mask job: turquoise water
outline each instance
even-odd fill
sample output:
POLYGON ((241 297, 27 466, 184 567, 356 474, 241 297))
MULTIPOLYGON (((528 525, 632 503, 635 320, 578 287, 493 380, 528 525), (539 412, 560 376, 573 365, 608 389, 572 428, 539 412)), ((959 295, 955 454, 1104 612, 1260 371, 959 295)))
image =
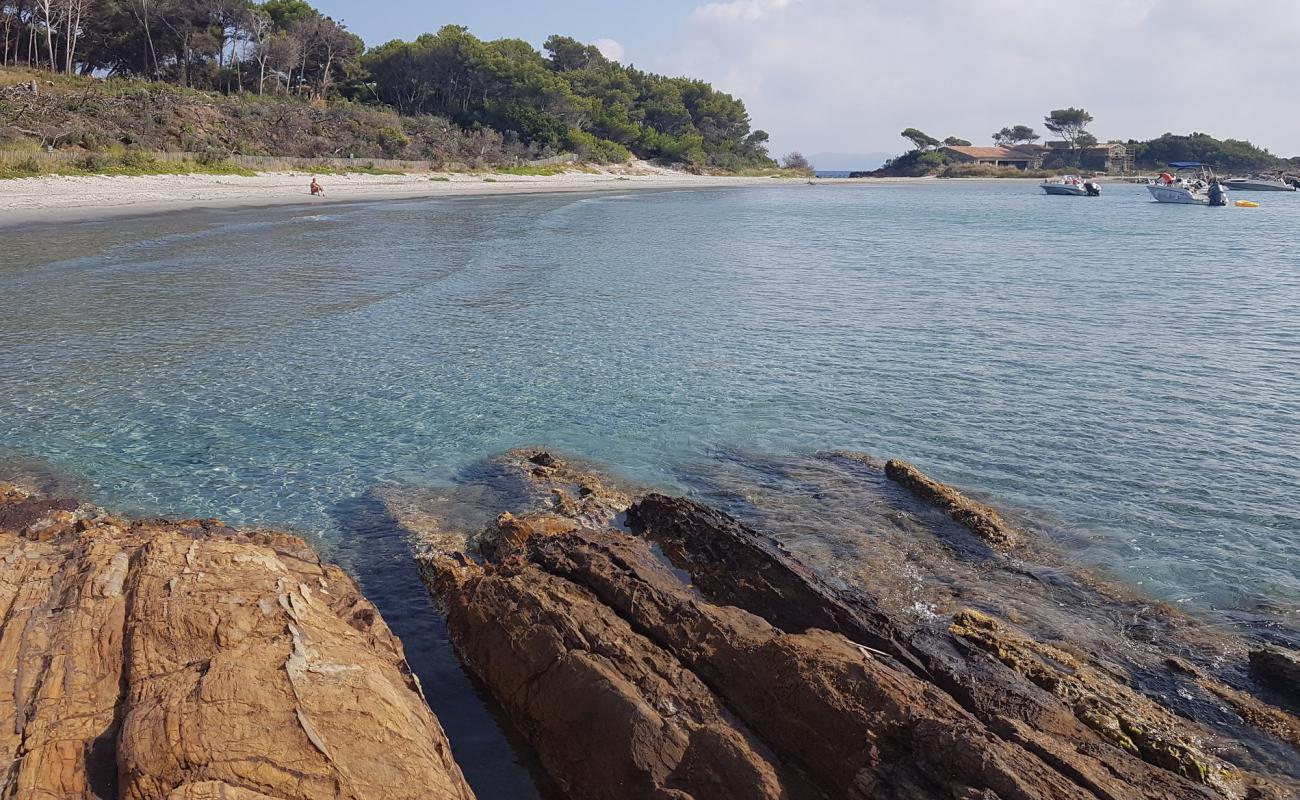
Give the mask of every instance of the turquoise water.
POLYGON ((1262 209, 1207 209, 1153 205, 1140 186, 1109 186, 1101 199, 1047 198, 1026 184, 990 182, 887 186, 808 186, 590 196, 531 196, 175 215, 141 220, 0 231, 0 447, 13 460, 32 458, 82 480, 96 502, 135 512, 217 516, 233 523, 293 526, 318 536, 327 551, 352 534, 339 510, 377 484, 437 484, 484 455, 538 442, 614 464, 627 476, 674 488, 682 468, 733 450, 781 454, 840 447, 911 460, 937 476, 1032 514, 1071 543, 1073 559, 1099 565, 1163 598, 1206 609, 1295 609, 1300 587, 1300 261, 1294 247, 1300 196, 1264 195, 1262 209))

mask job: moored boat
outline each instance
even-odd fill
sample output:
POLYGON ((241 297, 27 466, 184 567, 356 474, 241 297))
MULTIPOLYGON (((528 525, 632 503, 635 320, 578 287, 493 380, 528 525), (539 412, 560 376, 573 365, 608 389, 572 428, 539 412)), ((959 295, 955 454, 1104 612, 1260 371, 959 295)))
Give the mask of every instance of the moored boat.
POLYGON ((1228 189, 1217 177, 1211 166, 1197 162, 1173 162, 1168 165, 1175 170, 1174 174, 1166 172, 1146 187, 1158 203, 1215 206, 1226 206, 1228 189))
POLYGON ((1296 192, 1296 186, 1283 179, 1259 178, 1232 178, 1224 181, 1223 184, 1230 189, 1235 190, 1296 192))
POLYGON ((1046 194, 1051 195, 1074 196, 1100 196, 1101 186, 1093 180, 1087 180, 1075 175, 1066 175, 1055 179, 1046 179, 1040 185, 1046 194))

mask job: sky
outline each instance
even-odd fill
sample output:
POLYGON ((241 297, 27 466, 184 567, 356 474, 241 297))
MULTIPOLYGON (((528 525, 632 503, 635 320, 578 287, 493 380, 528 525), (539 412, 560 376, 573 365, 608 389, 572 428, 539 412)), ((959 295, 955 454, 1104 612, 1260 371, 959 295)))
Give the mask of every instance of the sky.
POLYGON ((1246 138, 1283 156, 1300 155, 1300 108, 1294 87, 1300 80, 1300 0, 748 0, 628 2, 621 0, 476 0, 473 4, 440 0, 317 0, 313 4, 345 23, 373 46, 393 38, 408 39, 450 23, 463 24, 481 38, 520 37, 539 45, 553 32, 598 45, 606 55, 649 71, 702 78, 744 100, 756 127, 771 133, 771 152, 901 152, 909 147, 897 134, 911 125, 939 138, 954 135, 985 145, 1002 126, 1028 123, 1042 133, 1042 117, 1053 108, 1084 107, 1096 118, 1091 130, 1101 139, 1151 138, 1166 133, 1206 132, 1222 138, 1246 138))

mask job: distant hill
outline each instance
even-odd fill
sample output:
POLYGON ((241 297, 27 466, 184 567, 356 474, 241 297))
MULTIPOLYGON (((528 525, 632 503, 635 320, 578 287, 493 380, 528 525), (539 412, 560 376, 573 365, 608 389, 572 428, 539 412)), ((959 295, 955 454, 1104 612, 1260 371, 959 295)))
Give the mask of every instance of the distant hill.
POLYGON ((808 156, 809 160, 818 171, 868 171, 877 169, 895 154, 880 152, 869 152, 867 153, 819 153, 808 156))

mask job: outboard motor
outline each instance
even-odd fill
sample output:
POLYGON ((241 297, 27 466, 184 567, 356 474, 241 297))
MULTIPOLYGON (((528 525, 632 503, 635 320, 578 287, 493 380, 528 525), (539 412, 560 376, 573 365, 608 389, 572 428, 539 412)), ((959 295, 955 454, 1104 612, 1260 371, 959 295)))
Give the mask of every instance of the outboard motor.
POLYGON ((1091 197, 1098 197, 1101 193, 1101 188, 1100 184, 1094 181, 1087 181, 1084 185, 1087 195, 1091 197))
POLYGON ((1207 194, 1210 206, 1226 206, 1227 202, 1226 198, 1227 190, 1216 180, 1208 189, 1207 194))

